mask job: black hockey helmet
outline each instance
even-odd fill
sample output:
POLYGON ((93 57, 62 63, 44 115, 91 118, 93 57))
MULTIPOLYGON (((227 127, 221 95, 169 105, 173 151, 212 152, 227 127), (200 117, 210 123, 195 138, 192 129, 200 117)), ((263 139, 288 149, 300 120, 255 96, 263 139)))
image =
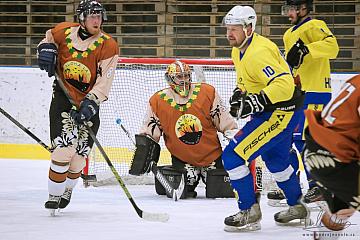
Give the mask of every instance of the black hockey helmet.
POLYGON ((85 20, 86 16, 87 16, 90 14, 101 14, 102 16, 102 20, 105 21, 107 20, 106 10, 105 9, 98 1, 94 0, 82 0, 79 4, 77 9, 76 10, 76 14, 78 18, 78 21, 81 22, 85 20))
POLYGON ((303 4, 306 4, 308 11, 312 11, 313 9, 313 0, 286 0, 285 5, 290 6, 299 6, 303 4))

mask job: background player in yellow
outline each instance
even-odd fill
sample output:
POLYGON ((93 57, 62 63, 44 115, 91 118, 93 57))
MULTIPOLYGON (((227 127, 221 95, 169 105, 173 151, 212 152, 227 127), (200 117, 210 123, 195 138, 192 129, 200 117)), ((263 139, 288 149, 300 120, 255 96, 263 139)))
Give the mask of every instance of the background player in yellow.
POLYGON ((233 117, 240 118, 252 117, 227 145, 222 155, 224 166, 229 175, 232 187, 237 191, 239 212, 225 219, 225 231, 252 231, 260 229, 260 221, 262 217, 260 207, 254 191, 253 179, 247 164, 260 155, 268 168, 275 178, 279 187, 285 192, 289 208, 273 215, 277 224, 287 224, 294 220, 308 220, 309 212, 301 200, 301 191, 298 179, 289 159, 292 140, 292 134, 298 123, 303 102, 303 96, 300 90, 296 87, 289 67, 276 45, 268 39, 254 32, 257 18, 254 9, 248 6, 235 6, 225 16, 223 22, 227 30, 227 38, 232 49, 232 59, 235 66, 237 77, 237 85, 230 100, 230 112, 233 117))
MULTIPOLYGON (((309 109, 320 110, 330 101, 331 97, 330 60, 336 58, 339 50, 336 38, 329 29, 324 21, 315 19, 310 16, 310 13, 313 9, 313 0, 287 0, 285 5, 282 8, 282 14, 289 17, 290 22, 294 25, 286 31, 283 37, 287 63, 291 66, 293 74, 298 84, 301 84, 301 88, 305 92, 304 110, 309 109)), ((303 133, 304 129, 307 124, 304 114, 300 117, 300 126, 294 134, 294 143, 299 152, 303 151, 304 137, 303 133)), ((282 192, 274 192, 267 195, 270 200, 280 200, 284 198, 282 192)), ((293 165, 298 166, 298 159, 295 157, 293 165)), ((310 189, 315 186, 313 182, 309 181, 309 185, 310 189)), ((311 180, 311 175, 307 174, 308 179, 311 180)), ((298 167, 294 170, 298 171, 298 167)))

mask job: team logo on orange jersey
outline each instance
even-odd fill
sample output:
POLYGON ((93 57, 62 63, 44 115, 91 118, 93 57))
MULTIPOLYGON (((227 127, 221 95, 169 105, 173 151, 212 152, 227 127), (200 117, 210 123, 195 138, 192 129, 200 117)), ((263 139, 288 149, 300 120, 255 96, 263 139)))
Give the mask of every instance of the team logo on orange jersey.
POLYGON ((63 72, 65 80, 66 80, 75 87, 81 91, 86 91, 90 85, 91 75, 90 69, 85 65, 79 62, 75 61, 69 61, 64 64, 63 72))
POLYGON ((175 125, 175 132, 178 138, 184 143, 189 145, 193 145, 198 144, 202 135, 202 126, 200 120, 195 116, 191 114, 185 114, 181 116, 180 116, 175 125))

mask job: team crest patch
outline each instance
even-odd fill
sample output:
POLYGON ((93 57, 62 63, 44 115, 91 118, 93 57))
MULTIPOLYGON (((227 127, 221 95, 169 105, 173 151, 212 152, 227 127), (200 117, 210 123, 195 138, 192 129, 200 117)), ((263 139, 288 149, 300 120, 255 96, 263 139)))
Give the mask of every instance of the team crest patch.
POLYGON ((198 144, 202 135, 202 126, 200 120, 195 116, 191 114, 185 114, 181 116, 180 116, 175 125, 175 132, 178 138, 184 143, 189 145, 193 145, 198 144))
POLYGON ((87 90, 90 85, 91 75, 90 69, 85 65, 79 62, 75 61, 69 61, 64 64, 63 71, 64 76, 65 80, 69 82, 72 85, 81 91, 84 92, 87 90))

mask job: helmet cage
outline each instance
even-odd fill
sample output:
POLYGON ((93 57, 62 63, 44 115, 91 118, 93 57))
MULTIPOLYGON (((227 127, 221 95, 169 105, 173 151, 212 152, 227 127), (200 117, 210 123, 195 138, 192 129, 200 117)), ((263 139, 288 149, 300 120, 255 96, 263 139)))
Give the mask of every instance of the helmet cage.
POLYGON ((165 74, 165 78, 171 88, 178 94, 182 97, 187 97, 189 94, 191 86, 191 72, 190 68, 187 64, 180 61, 176 61, 168 66, 168 67, 165 74))

